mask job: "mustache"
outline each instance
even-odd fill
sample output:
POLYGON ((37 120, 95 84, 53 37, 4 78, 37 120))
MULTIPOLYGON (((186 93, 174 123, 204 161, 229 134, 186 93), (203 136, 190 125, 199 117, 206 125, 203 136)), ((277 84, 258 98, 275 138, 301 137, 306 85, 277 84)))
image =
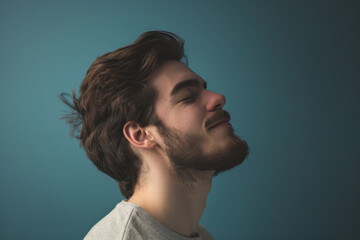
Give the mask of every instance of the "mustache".
POLYGON ((227 111, 223 110, 219 110, 221 111, 217 111, 214 115, 214 116, 209 119, 205 122, 205 127, 208 128, 215 123, 225 118, 225 119, 229 119, 230 121, 230 115, 227 111))

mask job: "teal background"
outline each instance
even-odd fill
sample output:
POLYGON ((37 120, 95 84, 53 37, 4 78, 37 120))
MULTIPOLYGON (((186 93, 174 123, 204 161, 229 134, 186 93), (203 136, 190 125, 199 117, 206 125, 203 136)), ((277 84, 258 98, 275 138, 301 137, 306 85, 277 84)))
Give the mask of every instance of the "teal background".
POLYGON ((122 198, 114 180, 99 172, 86 157, 78 142, 67 135, 69 128, 60 118, 67 108, 56 98, 59 93, 78 89, 88 67, 97 56, 132 42, 144 31, 161 29, 174 32, 186 39, 186 51, 190 67, 207 81, 209 89, 222 93, 227 97, 226 109, 232 114, 232 121, 237 134, 248 141, 251 151, 247 160, 239 167, 215 178, 201 222, 218 239, 360 239, 360 159, 359 155, 360 135, 360 6, 359 1, 178 1, 7 1, 0 1, 0 148, 0 193, 0 239, 81 239, 95 223, 108 213, 122 198))

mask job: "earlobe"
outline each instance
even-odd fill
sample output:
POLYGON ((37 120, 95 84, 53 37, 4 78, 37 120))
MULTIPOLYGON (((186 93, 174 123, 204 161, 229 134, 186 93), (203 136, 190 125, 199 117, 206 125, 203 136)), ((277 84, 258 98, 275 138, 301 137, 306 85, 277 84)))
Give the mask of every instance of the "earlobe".
POLYGON ((132 145, 138 148, 152 148, 154 145, 154 139, 151 134, 148 133, 148 131, 137 124, 132 122, 128 122, 124 125, 123 130, 123 134, 132 145))

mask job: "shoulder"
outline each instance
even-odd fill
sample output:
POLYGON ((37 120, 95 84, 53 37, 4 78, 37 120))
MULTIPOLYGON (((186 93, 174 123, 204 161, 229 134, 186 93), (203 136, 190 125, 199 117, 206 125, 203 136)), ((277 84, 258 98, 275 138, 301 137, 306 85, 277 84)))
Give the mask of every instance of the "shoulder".
POLYGON ((125 234, 128 223, 135 208, 136 207, 130 204, 125 204, 123 200, 122 202, 118 203, 114 209, 97 223, 93 226, 84 239, 86 240, 97 239, 121 239, 125 234))
POLYGON ((213 236, 201 225, 199 225, 199 235, 201 236, 201 240, 214 240, 213 236))
MULTIPOLYGON (((174 232, 167 228, 147 213, 139 206, 135 204, 124 201, 118 203, 114 209, 97 223, 95 224, 84 238, 85 240, 102 239, 110 240, 115 239, 155 239, 160 240, 177 239, 186 240, 191 239, 182 236, 174 232)), ((214 240, 211 235, 203 226, 199 225, 199 235, 200 237, 195 240, 214 240)))

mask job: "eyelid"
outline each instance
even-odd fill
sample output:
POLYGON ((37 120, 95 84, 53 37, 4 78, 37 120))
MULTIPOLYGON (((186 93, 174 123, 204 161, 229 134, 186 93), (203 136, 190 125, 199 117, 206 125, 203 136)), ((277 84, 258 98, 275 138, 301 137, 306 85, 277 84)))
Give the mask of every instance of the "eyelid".
POLYGON ((196 96, 192 95, 191 95, 189 96, 188 96, 184 98, 182 98, 179 102, 179 103, 184 102, 182 103, 187 103, 194 102, 196 100, 196 96))
POLYGON ((199 92, 200 91, 205 89, 206 91, 207 87, 207 82, 204 81, 203 83, 203 87, 201 90, 201 88, 195 91, 197 92, 195 93, 191 90, 188 88, 182 90, 185 90, 191 93, 191 95, 189 95, 180 99, 178 102, 179 103, 190 103, 195 102, 198 96, 199 92))

